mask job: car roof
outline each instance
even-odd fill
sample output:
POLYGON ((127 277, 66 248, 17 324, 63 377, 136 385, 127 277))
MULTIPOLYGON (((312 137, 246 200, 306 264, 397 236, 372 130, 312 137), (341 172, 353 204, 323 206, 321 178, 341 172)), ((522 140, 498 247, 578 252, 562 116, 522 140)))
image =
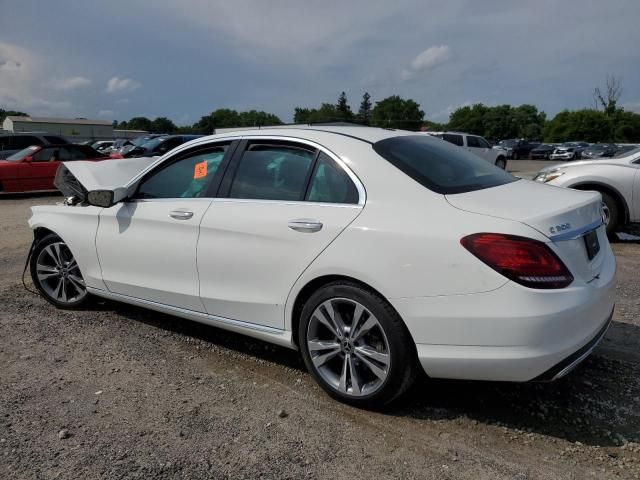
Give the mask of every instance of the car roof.
POLYGON ((390 137, 412 135, 424 135, 424 132, 416 132, 401 130, 397 130, 363 126, 335 126, 307 125, 305 126, 287 126, 249 129, 227 130, 223 133, 220 133, 210 136, 200 138, 205 139, 210 139, 237 136, 285 136, 305 138, 305 133, 314 134, 320 133, 330 135, 348 137, 368 143, 372 144, 390 137))

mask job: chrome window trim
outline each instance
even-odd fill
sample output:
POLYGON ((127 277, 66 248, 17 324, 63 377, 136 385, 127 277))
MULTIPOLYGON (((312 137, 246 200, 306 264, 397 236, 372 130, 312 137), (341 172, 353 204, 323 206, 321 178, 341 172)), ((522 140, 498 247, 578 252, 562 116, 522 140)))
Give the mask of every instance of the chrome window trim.
MULTIPOLYGON (((366 202, 366 190, 359 178, 347 165, 339 156, 324 146, 313 141, 302 138, 285 135, 256 134, 254 135, 238 135, 226 136, 213 139, 206 137, 194 143, 188 142, 171 151, 171 155, 166 154, 151 164, 130 181, 126 186, 127 189, 134 185, 145 175, 165 162, 178 155, 184 150, 199 146, 216 145, 214 144, 238 140, 264 140, 287 141, 304 144, 317 149, 324 153, 337 163, 347 174, 356 187, 359 198, 357 204, 347 204, 355 206, 364 206, 366 202)), ((315 204, 324 202, 299 202, 305 204, 315 204)), ((237 200, 246 200, 255 201, 260 199, 234 199, 237 200)), ((274 202, 282 203, 284 201, 276 200, 271 200, 274 202)), ((346 205, 344 204, 332 204, 330 203, 326 205, 346 205)))
POLYGON ((275 204, 298 205, 303 205, 307 206, 311 205, 318 206, 331 207, 354 208, 360 209, 364 206, 360 204, 348 204, 342 203, 320 202, 292 200, 282 200, 260 199, 229 198, 226 197, 217 197, 213 198, 213 202, 220 203, 252 203, 275 204))

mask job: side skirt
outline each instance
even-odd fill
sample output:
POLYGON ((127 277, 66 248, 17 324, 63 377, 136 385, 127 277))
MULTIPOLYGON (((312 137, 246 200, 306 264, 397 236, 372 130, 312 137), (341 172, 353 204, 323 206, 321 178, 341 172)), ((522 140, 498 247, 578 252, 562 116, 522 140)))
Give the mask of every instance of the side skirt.
POLYGON ((128 296, 91 287, 87 287, 87 291, 92 294, 101 297, 134 305, 216 327, 242 334, 261 340, 291 349, 297 350, 297 347, 293 341, 291 331, 287 331, 227 318, 194 311, 128 296))

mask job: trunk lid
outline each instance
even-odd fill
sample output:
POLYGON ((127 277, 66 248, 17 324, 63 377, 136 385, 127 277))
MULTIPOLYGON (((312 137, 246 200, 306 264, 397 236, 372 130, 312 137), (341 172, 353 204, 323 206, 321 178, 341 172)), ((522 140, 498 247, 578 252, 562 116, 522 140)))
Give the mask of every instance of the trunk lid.
POLYGON ((521 222, 535 229, 547 237, 552 242, 572 273, 587 282, 593 280, 599 273, 602 267, 603 257, 602 251, 607 242, 606 233, 602 220, 601 195, 596 192, 579 191, 547 185, 526 180, 519 180, 508 184, 461 194, 446 195, 447 201, 456 208, 475 213, 521 222), (584 235, 597 228, 597 235, 600 251, 589 260, 584 235))

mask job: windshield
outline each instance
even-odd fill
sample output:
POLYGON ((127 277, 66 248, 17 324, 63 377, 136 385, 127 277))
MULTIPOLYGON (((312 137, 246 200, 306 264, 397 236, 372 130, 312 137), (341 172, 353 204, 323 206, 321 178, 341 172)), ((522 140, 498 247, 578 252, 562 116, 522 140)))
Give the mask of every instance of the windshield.
POLYGON ((10 156, 6 158, 6 160, 11 161, 18 161, 31 154, 36 152, 39 148, 38 146, 31 146, 17 152, 10 156))
POLYGON ((614 156, 618 157, 623 157, 635 155, 640 154, 640 146, 629 150, 625 150, 623 149, 614 156))
POLYGON ((516 145, 517 141, 512 139, 513 140, 503 140, 498 143, 498 145, 507 147, 511 147, 515 145, 516 145))
POLYGON ((450 194, 461 193, 488 188, 519 180, 507 172, 491 164, 472 153, 444 141, 425 136, 397 136, 380 141, 372 145, 375 151, 414 180, 432 191, 443 194, 450 194))
POLYGON ((142 145, 142 147, 150 151, 154 149, 159 145, 165 141, 166 141, 167 137, 158 137, 148 141, 142 145))
POLYGON ((143 136, 145 137, 138 137, 132 140, 131 143, 136 146, 142 146, 146 143, 150 141, 151 137, 147 136, 143 136))

